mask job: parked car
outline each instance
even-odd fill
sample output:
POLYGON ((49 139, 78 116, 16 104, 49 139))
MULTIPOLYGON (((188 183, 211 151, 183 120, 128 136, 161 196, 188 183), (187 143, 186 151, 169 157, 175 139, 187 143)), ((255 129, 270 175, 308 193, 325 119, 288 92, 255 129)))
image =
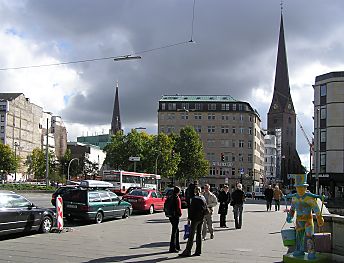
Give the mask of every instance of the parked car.
POLYGON ((64 194, 68 191, 72 189, 76 189, 78 187, 74 185, 68 185, 66 186, 62 186, 57 189, 52 195, 51 200, 52 205, 55 206, 56 206, 56 200, 57 196, 61 195, 60 196, 63 198, 64 194))
POLYGON ((151 189, 147 189, 143 188, 141 189, 135 189, 133 190, 129 193, 123 196, 122 199, 128 202, 132 205, 134 211, 144 211, 148 212, 152 214, 156 211, 163 211, 165 198, 164 197, 159 191, 151 189))
POLYGON ((13 233, 22 232, 38 231, 42 233, 50 232, 55 222, 56 217, 54 212, 49 209, 44 208, 40 208, 35 205, 30 201, 24 197, 11 191, 0 190, 0 235, 4 235, 13 233))
MULTIPOLYGON (((183 189, 182 188, 179 196, 181 200, 182 209, 183 208, 187 208, 187 204, 185 194, 185 190, 183 189)), ((173 192, 173 188, 166 188, 163 193, 164 196, 166 197, 170 196, 173 192)))
POLYGON ((245 195, 246 198, 253 198, 253 196, 252 192, 246 192, 245 195))
POLYGON ((71 221, 74 219, 79 219, 91 221, 95 221, 97 223, 101 223, 104 219, 113 218, 119 217, 126 218, 130 216, 132 212, 132 208, 131 204, 125 201, 120 199, 117 195, 109 190, 99 188, 95 187, 90 187, 86 188, 80 188, 72 189, 68 191, 64 194, 63 202, 63 206, 64 214, 67 220, 71 221))

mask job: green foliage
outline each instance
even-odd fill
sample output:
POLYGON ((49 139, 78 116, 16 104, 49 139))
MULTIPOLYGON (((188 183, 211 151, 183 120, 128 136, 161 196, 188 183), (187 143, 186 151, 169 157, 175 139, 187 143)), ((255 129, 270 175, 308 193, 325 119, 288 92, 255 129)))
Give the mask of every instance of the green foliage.
POLYGON ((176 143, 176 150, 179 154, 181 159, 178 167, 177 178, 181 180, 182 179, 197 179, 204 176, 208 175, 209 168, 209 164, 204 155, 203 146, 202 142, 198 134, 193 128, 189 126, 181 129, 179 138, 177 138, 176 143))
POLYGON ((10 146, 4 144, 0 142, 0 170, 4 171, 2 172, 4 173, 8 173, 13 172, 17 169, 19 168, 20 159, 17 155, 15 159, 15 155, 10 146))
MULTIPOLYGON (((33 174, 35 179, 41 180, 45 179, 46 173, 46 164, 45 151, 42 150, 38 148, 37 148, 32 151, 31 155, 29 155, 27 160, 26 163, 28 166, 28 173, 33 174)), ((51 152, 48 153, 49 176, 49 180, 59 181, 57 180, 61 178, 60 177, 59 173, 57 172, 58 164, 55 160, 54 158, 54 154, 51 152)))
POLYGON ((172 177, 176 172, 180 158, 178 154, 175 154, 172 158, 172 153, 175 141, 170 137, 162 133, 158 135, 150 135, 144 132, 139 132, 133 130, 125 136, 122 132, 118 132, 113 136, 110 144, 106 146, 105 150, 107 154, 105 162, 110 165, 113 169, 119 169, 133 171, 134 169, 134 163, 129 161, 129 157, 140 157, 140 161, 136 163, 136 172, 155 173, 157 167, 157 173, 164 177, 172 177))

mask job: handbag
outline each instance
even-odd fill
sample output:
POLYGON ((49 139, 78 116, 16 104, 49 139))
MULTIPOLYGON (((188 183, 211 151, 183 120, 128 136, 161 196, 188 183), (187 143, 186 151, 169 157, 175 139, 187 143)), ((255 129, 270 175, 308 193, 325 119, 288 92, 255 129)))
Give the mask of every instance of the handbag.
POLYGON ((184 240, 189 238, 191 228, 190 224, 185 224, 184 227, 184 237, 183 238, 184 240))

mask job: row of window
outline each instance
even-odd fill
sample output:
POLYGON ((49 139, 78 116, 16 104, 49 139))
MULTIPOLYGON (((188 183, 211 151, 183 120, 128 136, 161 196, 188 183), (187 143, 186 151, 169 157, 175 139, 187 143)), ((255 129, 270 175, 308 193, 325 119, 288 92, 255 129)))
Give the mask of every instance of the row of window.
MULTIPOLYGON (((232 167, 231 168, 225 167, 210 167, 209 172, 210 175, 215 175, 230 176, 228 175, 236 176, 240 176, 241 174, 242 168, 238 168, 232 167)), ((249 168, 247 171, 247 175, 248 173, 251 177, 252 175, 252 169, 249 168)))
MULTIPOLYGON (((245 134, 252 135, 252 128, 250 127, 246 128, 242 127, 237 128, 236 126, 231 127, 227 125, 222 125, 224 126, 219 127, 212 125, 210 125, 206 127, 206 132, 209 133, 216 133, 217 130, 219 130, 219 133, 227 134, 231 133, 232 134, 237 134, 235 133, 241 134, 245 134)), ((160 128, 160 132, 164 132, 168 133, 175 132, 175 127, 173 126, 165 126, 161 125, 160 128)), ((194 128, 196 132, 201 133, 204 131, 202 125, 194 125, 194 128)), ((254 128, 255 134, 255 136, 260 137, 259 135, 260 135, 256 128, 255 130, 254 128)))
MULTIPOLYGON (((233 110, 231 111, 250 111, 250 109, 247 104, 235 103, 221 103, 223 104, 217 103, 191 103, 193 104, 187 103, 182 103, 180 109, 178 108, 180 110, 192 110, 190 109, 199 110, 204 110, 206 109, 212 111, 218 110, 227 111, 233 110), (216 106, 221 105, 218 107, 216 106)), ((177 103, 161 103, 161 110, 177 110, 177 103)))
MULTIPOLYGON (((209 113, 205 116, 204 115, 206 114, 196 113, 191 114, 184 112, 180 113, 167 113, 165 114, 161 113, 159 117, 163 120, 175 120, 177 115, 179 118, 183 120, 187 120, 193 116, 194 119, 197 120, 207 119, 208 120, 216 120, 217 114, 209 113)), ((246 120, 243 114, 238 115, 240 116, 232 115, 224 115, 218 116, 218 120, 227 121, 231 120, 235 121, 237 120, 242 121, 246 120)), ((248 121, 251 122, 256 121, 255 117, 251 116, 248 116, 248 121)))
MULTIPOLYGON (((223 155, 223 160, 221 160, 219 161, 228 162, 235 162, 238 160, 239 162, 243 162, 245 161, 244 154, 242 153, 240 153, 236 156, 235 154, 228 152, 222 153, 223 155)), ((205 155, 207 155, 207 160, 212 161, 214 161, 219 160, 220 157, 218 159, 216 154, 212 152, 209 152, 205 155)), ((248 154, 247 157, 247 162, 252 163, 253 161, 253 156, 252 154, 248 154)))

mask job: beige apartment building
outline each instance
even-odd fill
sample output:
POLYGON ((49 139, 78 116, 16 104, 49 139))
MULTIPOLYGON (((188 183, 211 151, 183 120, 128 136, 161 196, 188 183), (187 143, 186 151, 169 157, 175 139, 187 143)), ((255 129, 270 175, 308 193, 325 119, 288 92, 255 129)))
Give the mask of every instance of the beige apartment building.
POLYGON ((250 104, 246 102, 234 100, 231 96, 213 96, 209 95, 205 96, 193 95, 165 95, 159 100, 158 119, 158 132, 163 132, 167 134, 174 133, 179 134, 180 129, 186 126, 192 126, 198 133, 203 143, 206 158, 209 162, 209 175, 200 180, 201 184, 208 183, 214 187, 220 187, 225 184, 229 184, 230 188, 234 188, 237 182, 242 182, 244 186, 244 191, 252 191, 252 186, 256 183, 261 182, 264 174, 264 136, 261 130, 261 120, 259 115, 256 110, 252 108, 250 104))
POLYGON ((319 177, 319 193, 323 192, 331 197, 335 197, 344 198, 344 71, 332 72, 315 77, 314 92, 314 162, 315 174, 313 174, 314 181, 319 177))

